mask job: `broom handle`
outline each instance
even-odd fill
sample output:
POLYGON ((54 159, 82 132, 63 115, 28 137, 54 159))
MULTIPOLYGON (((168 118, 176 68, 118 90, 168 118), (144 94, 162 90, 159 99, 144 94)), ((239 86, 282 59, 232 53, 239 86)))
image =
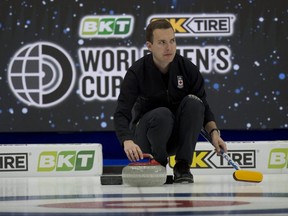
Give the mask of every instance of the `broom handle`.
MULTIPOLYGON (((231 159, 227 153, 226 154, 222 148, 221 150, 221 156, 225 159, 227 160, 228 164, 232 165, 236 170, 240 170, 240 168, 238 164, 231 159)), ((202 128, 200 134, 209 142, 214 146, 212 143, 212 139, 210 135, 208 133, 204 128, 202 128)))

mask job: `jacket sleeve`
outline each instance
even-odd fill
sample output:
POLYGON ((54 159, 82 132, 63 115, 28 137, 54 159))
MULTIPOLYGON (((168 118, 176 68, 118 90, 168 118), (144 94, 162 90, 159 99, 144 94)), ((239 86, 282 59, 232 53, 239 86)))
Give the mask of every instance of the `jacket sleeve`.
POLYGON ((114 114, 114 126, 116 134, 122 146, 125 140, 133 140, 133 134, 129 127, 132 118, 132 114, 131 112, 135 102, 137 100, 139 92, 138 81, 136 76, 134 72, 130 69, 129 68, 121 85, 121 88, 115 113, 114 114))

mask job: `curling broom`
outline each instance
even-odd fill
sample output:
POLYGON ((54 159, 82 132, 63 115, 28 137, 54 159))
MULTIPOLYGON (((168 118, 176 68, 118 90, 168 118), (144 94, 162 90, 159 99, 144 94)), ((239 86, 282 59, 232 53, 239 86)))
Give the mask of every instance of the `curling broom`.
MULTIPOLYGON (((223 151, 223 149, 221 149, 221 154, 224 159, 226 159, 229 164, 233 166, 236 170, 233 174, 233 178, 237 181, 251 182, 256 183, 260 183, 263 179, 263 175, 261 172, 255 171, 245 170, 241 170, 241 169, 238 164, 231 159, 228 154, 223 151)), ((205 129, 202 128, 201 131, 201 135, 209 142, 213 145, 212 142, 212 140, 210 136, 205 129)))

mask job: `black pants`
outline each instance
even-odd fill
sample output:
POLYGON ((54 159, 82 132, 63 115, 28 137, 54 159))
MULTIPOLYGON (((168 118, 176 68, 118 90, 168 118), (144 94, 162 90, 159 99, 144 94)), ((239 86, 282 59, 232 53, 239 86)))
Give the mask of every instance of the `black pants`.
POLYGON ((183 160, 191 164, 193 159, 193 155, 195 148, 204 120, 204 106, 201 100, 195 96, 191 95, 187 95, 181 102, 175 115, 166 107, 160 107, 146 113, 140 120, 136 127, 134 142, 139 145, 143 153, 151 153, 157 161, 166 167, 168 156, 176 155, 176 161, 183 160))

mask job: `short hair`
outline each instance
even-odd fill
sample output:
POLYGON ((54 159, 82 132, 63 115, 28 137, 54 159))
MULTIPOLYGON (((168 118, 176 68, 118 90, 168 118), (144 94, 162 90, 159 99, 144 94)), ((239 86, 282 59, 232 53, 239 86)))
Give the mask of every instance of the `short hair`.
POLYGON ((172 28, 173 30, 173 28, 170 22, 165 19, 155 19, 157 20, 152 20, 149 24, 146 29, 146 41, 148 41, 152 43, 153 43, 153 33, 155 29, 167 29, 172 28))

